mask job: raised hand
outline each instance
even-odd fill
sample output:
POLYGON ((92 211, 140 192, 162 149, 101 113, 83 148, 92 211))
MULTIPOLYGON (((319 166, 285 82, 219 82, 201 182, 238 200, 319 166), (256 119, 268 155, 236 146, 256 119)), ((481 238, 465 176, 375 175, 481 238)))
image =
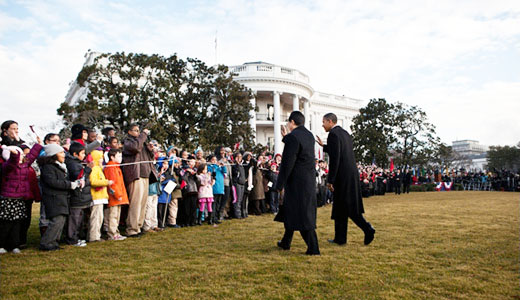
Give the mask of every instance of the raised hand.
POLYGON ((316 137, 316 141, 319 145, 323 147, 323 145, 324 145, 322 140, 321 139, 317 134, 316 137))
POLYGON ((287 133, 287 131, 286 126, 282 125, 281 126, 281 134, 283 138, 287 133))

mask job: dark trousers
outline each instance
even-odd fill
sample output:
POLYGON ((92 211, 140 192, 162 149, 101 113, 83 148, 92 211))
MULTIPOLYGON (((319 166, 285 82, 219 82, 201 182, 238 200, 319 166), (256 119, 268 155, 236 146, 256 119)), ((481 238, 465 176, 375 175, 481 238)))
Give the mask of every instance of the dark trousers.
POLYGON ((167 211, 168 203, 158 203, 157 209, 157 213, 158 227, 161 228, 165 228, 167 215, 167 211))
POLYGON ((236 184, 234 186, 236 190, 236 194, 237 198, 235 203, 233 203, 233 207, 234 215, 236 218, 241 218, 243 217, 242 212, 242 203, 244 192, 244 185, 236 184))
POLYGON ((269 201, 270 209, 272 213, 277 213, 279 208, 279 193, 276 191, 271 190, 268 192, 269 196, 269 201))
POLYGON ((337 219, 334 220, 335 228, 335 233, 334 242, 338 244, 345 244, 347 241, 348 218, 349 218, 361 229, 366 233, 371 229, 371 225, 365 219, 362 214, 358 214, 360 215, 350 216, 347 218, 337 219))
MULTIPOLYGON (((320 254, 317 236, 315 230, 300 230, 300 233, 307 246, 307 249, 306 254, 320 254)), ((281 242, 284 248, 290 248, 294 233, 294 230, 291 230, 285 229, 285 232, 281 242)))
POLYGON ((224 193, 223 198, 221 202, 220 206, 218 210, 218 213, 221 221, 222 219, 223 221, 224 217, 228 217, 227 213, 225 211, 229 201, 231 192, 231 187, 229 186, 224 186, 224 193))
POLYGON ((214 212, 212 216, 213 218, 213 222, 215 222, 221 219, 220 211, 221 203, 223 202, 224 194, 214 194, 214 201, 212 204, 212 208, 213 212, 214 212))
POLYGON ((27 234, 30 227, 31 219, 32 207, 33 201, 31 200, 29 201, 25 201, 25 210, 27 217, 27 218, 21 220, 20 236, 19 241, 20 245, 24 245, 27 244, 27 234))
POLYGON ((198 195, 196 194, 190 194, 186 196, 186 204, 188 220, 187 224, 190 225, 195 225, 197 220, 198 199, 198 195))
POLYGON ((241 208, 241 214, 243 218, 244 218, 248 217, 248 213, 249 197, 249 193, 246 193, 245 191, 246 189, 244 185, 244 190, 243 195, 241 201, 242 201, 241 208))
POLYGON ((410 184, 404 184, 403 187, 403 193, 409 193, 410 191, 410 184))
POLYGON ((20 245, 20 231, 22 223, 22 218, 17 220, 11 221, 4 220, 0 220, 0 248, 3 248, 9 251, 19 247, 20 245))
POLYGON ((68 219, 67 232, 67 239, 66 237, 67 244, 75 244, 78 242, 80 233, 82 229, 84 220, 85 210, 89 208, 70 208, 68 219))
POLYGON ((395 193, 396 194, 401 194, 401 184, 400 182, 396 182, 394 187, 395 193))
POLYGON ((40 242, 40 249, 46 250, 50 250, 55 249, 59 247, 59 241, 64 225, 66 221, 67 217, 66 215, 59 215, 53 217, 49 219, 49 224, 47 229, 43 235, 40 242))
POLYGON ((253 214, 257 215, 261 215, 262 213, 262 208, 261 210, 262 202, 265 199, 255 200, 257 199, 253 200, 254 204, 253 210, 253 214))

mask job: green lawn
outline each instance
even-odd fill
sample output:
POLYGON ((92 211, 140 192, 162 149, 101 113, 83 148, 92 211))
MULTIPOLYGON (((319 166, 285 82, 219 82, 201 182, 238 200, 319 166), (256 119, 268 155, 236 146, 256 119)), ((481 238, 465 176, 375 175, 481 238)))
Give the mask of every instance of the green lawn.
MULTIPOLYGON (((64 250, 44 253, 36 250, 39 235, 36 216, 30 230, 31 246, 20 255, 8 254, 0 256, 0 299, 130 299, 134 298, 151 299, 434 299, 520 299, 519 224, 519 193, 481 192, 426 192, 399 196, 389 195, 365 199, 366 217, 377 230, 374 242, 368 246, 363 246, 363 233, 350 222, 347 246, 337 246, 326 243, 333 235, 333 224, 330 218, 330 206, 318 209, 318 235, 322 255, 318 257, 304 256, 305 244, 297 233, 291 251, 281 251, 275 246, 283 231, 283 224, 272 221, 271 215, 228 221, 216 228, 205 226, 168 230, 125 241, 96 243, 80 248, 66 246, 64 250)), ((35 204, 34 212, 40 208, 35 204)))

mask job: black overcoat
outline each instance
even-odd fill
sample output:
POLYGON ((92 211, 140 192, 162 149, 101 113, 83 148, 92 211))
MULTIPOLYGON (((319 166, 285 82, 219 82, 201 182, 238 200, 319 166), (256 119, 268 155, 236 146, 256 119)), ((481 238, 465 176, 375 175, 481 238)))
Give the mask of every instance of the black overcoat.
POLYGON ((352 139, 348 132, 338 126, 336 126, 330 130, 327 140, 327 145, 324 145, 324 152, 328 153, 329 157, 329 170, 327 182, 333 184, 334 189, 333 196, 332 219, 342 219, 364 213, 360 183, 359 173, 357 168, 353 148, 352 139))
POLYGON ((65 170, 55 163, 49 163, 41 166, 41 172, 40 181, 42 189, 42 199, 45 209, 46 216, 48 219, 60 215, 69 215, 69 201, 71 182, 67 179, 67 175, 65 170))
POLYGON ((283 204, 285 213, 284 218, 284 224, 286 229, 291 230, 314 230, 316 227, 316 215, 317 211, 316 190, 314 145, 315 141, 312 133, 303 126, 299 126, 283 138, 284 146, 279 174, 276 183, 276 190, 281 190, 285 188, 283 204))

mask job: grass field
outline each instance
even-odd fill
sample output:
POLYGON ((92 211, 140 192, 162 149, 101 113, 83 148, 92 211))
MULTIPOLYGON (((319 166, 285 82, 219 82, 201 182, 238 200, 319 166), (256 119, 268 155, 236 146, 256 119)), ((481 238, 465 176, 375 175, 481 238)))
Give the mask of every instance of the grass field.
POLYGON ((19 255, 7 254, 1 256, 0 299, 9 299, 278 299, 520 299, 519 225, 520 193, 480 192, 428 192, 397 196, 389 195, 365 199, 366 218, 377 230, 374 242, 368 246, 363 246, 363 234, 353 223, 349 224, 348 245, 337 246, 326 243, 333 235, 333 224, 330 218, 330 206, 318 209, 318 235, 322 255, 318 257, 304 256, 305 244, 297 233, 291 251, 281 251, 275 245, 283 232, 283 224, 272 221, 271 215, 228 221, 216 228, 205 226, 167 230, 161 233, 148 234, 138 239, 90 244, 84 248, 68 246, 63 250, 47 253, 36 251, 39 236, 36 216, 30 229, 31 245, 19 255))

